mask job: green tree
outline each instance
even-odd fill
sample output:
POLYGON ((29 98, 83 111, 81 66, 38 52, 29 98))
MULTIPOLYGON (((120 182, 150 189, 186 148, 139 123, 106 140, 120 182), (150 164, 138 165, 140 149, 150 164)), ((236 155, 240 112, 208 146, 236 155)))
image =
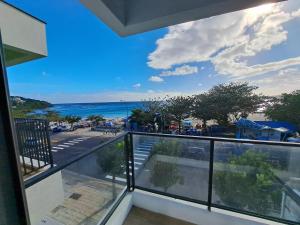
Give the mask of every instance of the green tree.
POLYGON ((46 111, 46 114, 41 117, 44 118, 50 121, 57 122, 59 122, 63 120, 63 117, 60 116, 58 112, 54 111, 51 111, 50 110, 46 111))
POLYGON ((169 188, 170 187, 178 182, 181 178, 179 174, 179 172, 177 164, 177 160, 181 153, 182 146, 181 145, 179 141, 173 140, 168 140, 162 139, 157 143, 153 146, 153 148, 152 155, 162 155, 171 156, 172 158, 172 162, 155 161, 153 166, 151 170, 150 182, 154 185, 158 187, 161 187, 166 193, 169 188))
POLYGON ((164 127, 170 123, 170 119, 166 110, 166 102, 167 96, 164 98, 155 98, 149 99, 144 101, 143 108, 143 109, 148 115, 148 121, 154 128, 155 123, 157 123, 159 127, 158 126, 158 131, 164 132, 164 127))
POLYGON ((286 93, 281 95, 279 98, 276 98, 266 107, 265 114, 268 118, 277 121, 284 121, 292 123, 298 126, 299 130, 300 128, 300 89, 289 94, 286 93))
POLYGON ((149 123, 153 124, 153 120, 152 115, 148 112, 143 111, 145 110, 139 109, 136 109, 132 110, 131 114, 130 119, 132 122, 136 122, 138 125, 139 126, 144 126, 148 124, 149 123))
POLYGON ((124 172, 126 167, 124 157, 124 143, 123 141, 112 145, 100 151, 99 152, 97 156, 97 164, 101 167, 103 172, 112 176, 112 196, 113 200, 115 200, 117 196, 116 185, 115 187, 116 176, 124 175, 123 174, 124 172))
POLYGON ((90 115, 89 117, 88 115, 88 120, 92 121, 93 124, 98 125, 100 122, 105 121, 104 117, 101 115, 90 115))
POLYGON ((207 125, 207 121, 214 119, 214 114, 215 108, 214 103, 211 99, 209 95, 206 93, 205 93, 198 95, 194 96, 193 100, 192 115, 196 118, 202 120, 204 127, 208 126, 207 125))
POLYGON ((182 146, 179 141, 173 140, 169 140, 161 139, 160 141, 153 146, 153 149, 152 154, 166 155, 171 156, 179 156, 181 153, 182 146))
POLYGON ((80 116, 66 115, 68 116, 65 116, 64 120, 71 124, 71 128, 73 129, 73 127, 74 123, 78 122, 82 119, 81 118, 80 116))
POLYGON ((249 150, 242 154, 244 155, 232 157, 222 170, 223 171, 217 170, 214 174, 214 187, 217 195, 224 204, 230 207, 249 210, 261 214, 268 214, 271 210, 280 206, 280 200, 281 192, 277 185, 276 178, 273 172, 273 167, 267 160, 267 154, 259 153, 249 150))
POLYGON ((186 119, 187 118, 191 115, 191 112, 193 100, 191 97, 177 96, 178 97, 173 97, 166 100, 166 113, 168 113, 170 117, 171 118, 178 123, 179 131, 180 134, 181 132, 181 126, 182 120, 186 119))
POLYGON ((258 87, 250 85, 246 82, 241 83, 239 82, 232 82, 228 84, 222 84, 215 86, 206 93, 208 99, 209 105, 213 119, 216 119, 219 125, 223 125, 227 126, 230 121, 235 121, 242 117, 246 118, 249 114, 257 111, 257 110, 264 102, 265 97, 261 95, 256 94, 255 91, 258 87), (232 116, 234 118, 229 118, 232 116))
POLYGON ((14 118, 36 118, 36 115, 30 114, 36 110, 42 110, 52 106, 50 103, 43 101, 33 99, 25 98, 18 96, 11 96, 12 113, 14 118))
POLYGON ((160 161, 156 161, 152 169, 151 170, 151 174, 150 181, 154 186, 163 188, 164 192, 167 192, 170 187, 178 182, 181 178, 179 175, 178 166, 174 163, 164 162, 160 161))

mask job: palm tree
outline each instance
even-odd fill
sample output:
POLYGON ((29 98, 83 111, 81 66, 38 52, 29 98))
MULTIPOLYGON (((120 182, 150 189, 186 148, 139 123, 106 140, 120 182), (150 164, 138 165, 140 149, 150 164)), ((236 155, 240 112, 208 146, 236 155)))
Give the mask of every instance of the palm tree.
POLYGON ((65 116, 64 120, 71 124, 71 129, 73 129, 73 127, 74 123, 78 122, 82 119, 81 118, 80 116, 66 115, 68 116, 65 116))
POLYGON ((101 121, 105 121, 104 117, 101 115, 90 115, 89 117, 88 115, 88 120, 92 121, 93 124, 98 125, 101 121))

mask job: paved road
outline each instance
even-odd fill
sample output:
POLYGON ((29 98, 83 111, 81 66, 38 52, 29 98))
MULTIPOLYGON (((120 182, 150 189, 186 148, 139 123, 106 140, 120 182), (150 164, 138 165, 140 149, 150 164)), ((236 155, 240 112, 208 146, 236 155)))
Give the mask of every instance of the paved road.
POLYGON ((97 146, 105 141, 109 139, 110 138, 97 137, 75 136, 73 137, 68 137, 64 139, 56 140, 52 140, 52 152, 54 164, 59 165, 60 165, 69 160, 93 148, 97 146))

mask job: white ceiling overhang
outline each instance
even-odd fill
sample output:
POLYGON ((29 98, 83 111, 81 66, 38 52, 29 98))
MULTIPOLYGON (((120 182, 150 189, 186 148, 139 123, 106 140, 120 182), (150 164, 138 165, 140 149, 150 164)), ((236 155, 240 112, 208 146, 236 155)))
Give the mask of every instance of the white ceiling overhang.
POLYGON ((159 28, 186 22, 214 16, 253 7, 263 4, 274 2, 284 1, 282 0, 79 0, 113 30, 121 36, 125 36, 140 33, 159 28))

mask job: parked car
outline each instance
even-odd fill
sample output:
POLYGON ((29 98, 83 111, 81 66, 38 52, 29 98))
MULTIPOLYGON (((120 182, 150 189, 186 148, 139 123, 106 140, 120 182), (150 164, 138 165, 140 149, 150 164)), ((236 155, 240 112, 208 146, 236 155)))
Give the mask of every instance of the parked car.
POLYGON ((34 147, 37 146, 42 143, 41 140, 40 140, 33 138, 29 138, 31 139, 26 139, 24 143, 24 146, 28 148, 30 147, 34 147))

